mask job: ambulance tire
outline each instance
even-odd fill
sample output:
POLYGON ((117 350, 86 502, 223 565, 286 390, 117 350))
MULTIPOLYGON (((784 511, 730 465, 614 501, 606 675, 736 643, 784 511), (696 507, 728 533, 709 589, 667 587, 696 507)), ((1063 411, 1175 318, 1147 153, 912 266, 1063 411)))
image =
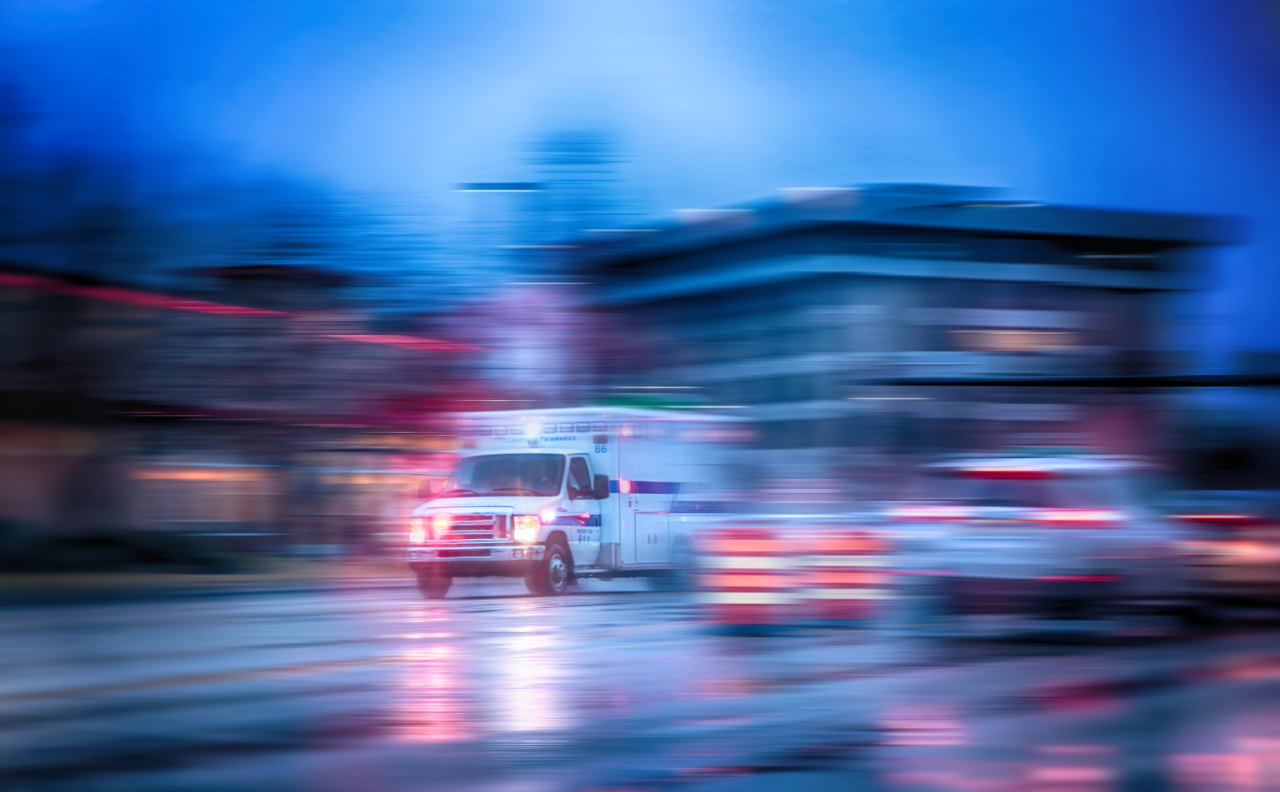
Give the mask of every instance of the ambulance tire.
POLYGON ((548 541, 543 558, 530 569, 525 578, 526 587, 533 596, 558 596, 564 593, 573 580, 573 567, 572 556, 561 538, 553 538, 548 541))
POLYGON ((417 586, 423 597, 427 599, 443 599, 451 586, 452 577, 442 571, 436 571, 428 568, 417 570, 417 586))

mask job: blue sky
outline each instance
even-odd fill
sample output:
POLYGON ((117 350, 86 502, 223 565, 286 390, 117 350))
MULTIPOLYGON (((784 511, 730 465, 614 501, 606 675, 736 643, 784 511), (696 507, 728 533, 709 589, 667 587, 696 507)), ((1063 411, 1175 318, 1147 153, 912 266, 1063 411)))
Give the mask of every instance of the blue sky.
POLYGON ((1280 344, 1280 323, 1272 320, 1280 281, 1270 263, 1280 254, 1280 5, 1270 0, 495 0, 8 0, 0 8, 0 40, 10 73, 42 117, 41 135, 52 146, 98 147, 138 158, 207 156, 209 161, 296 174, 350 190, 404 194, 442 202, 457 181, 526 179, 522 155, 532 137, 556 128, 594 126, 612 131, 627 156, 621 179, 655 210, 717 205, 769 195, 779 188, 897 180, 1006 186, 1015 197, 1115 207, 1235 214, 1252 219, 1250 243, 1218 255, 1208 294, 1193 309, 1210 323, 1198 342, 1210 352, 1280 344))

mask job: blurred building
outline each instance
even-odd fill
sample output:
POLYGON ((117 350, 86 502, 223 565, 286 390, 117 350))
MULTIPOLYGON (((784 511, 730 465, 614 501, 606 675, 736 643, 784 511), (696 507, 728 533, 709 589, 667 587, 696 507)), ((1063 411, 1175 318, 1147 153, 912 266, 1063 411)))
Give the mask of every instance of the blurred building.
POLYGON ((350 279, 301 267, 252 267, 201 271, 182 295, 55 277, 12 268, 0 271, 0 521, 67 531, 150 528, 216 539, 220 547, 321 553, 370 544, 400 516, 387 511, 415 490, 423 475, 448 471, 450 443, 434 423, 443 411, 470 407, 460 401, 474 385, 471 360, 477 349, 441 338, 379 330, 339 295, 350 279))
POLYGON ((999 199, 988 189, 886 184, 861 188, 787 190, 779 200, 736 208, 682 212, 677 222, 630 229, 602 229, 584 239, 573 267, 593 282, 590 303, 616 312, 626 335, 645 341, 646 354, 629 354, 604 372, 601 388, 616 390, 636 385, 697 395, 704 406, 755 419, 758 427, 757 460, 769 476, 806 478, 867 464, 880 473, 889 460, 944 451, 990 450, 1011 445, 1084 445, 1114 452, 1149 451, 1154 399, 1123 379, 1162 370, 1169 306, 1190 287, 1207 250, 1231 240, 1226 225, 1211 218, 1070 207, 999 199))

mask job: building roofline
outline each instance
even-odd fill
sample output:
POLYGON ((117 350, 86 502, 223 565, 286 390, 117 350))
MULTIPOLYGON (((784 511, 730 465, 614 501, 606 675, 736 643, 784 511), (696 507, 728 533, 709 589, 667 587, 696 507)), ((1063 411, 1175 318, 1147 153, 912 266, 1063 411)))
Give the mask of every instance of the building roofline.
POLYGON ((860 187, 795 189, 783 190, 781 197, 718 209, 682 210, 675 219, 618 229, 593 230, 577 242, 579 258, 595 266, 700 249, 814 226, 869 225, 946 229, 1037 236, 1091 237, 1160 242, 1173 246, 1230 244, 1243 240, 1244 226, 1238 218, 1215 216, 1094 208, 1000 199, 998 191, 987 188, 937 185, 868 185, 860 187))
POLYGON ((842 275, 881 277, 1036 283, 1094 287, 1134 291, 1185 291, 1193 287, 1187 278, 1169 270, 1144 271, 1099 269, 1058 264, 1049 264, 896 258, 851 253, 843 254, 782 255, 761 261, 635 280, 621 279, 616 283, 605 284, 585 300, 588 304, 617 305, 685 298, 736 289, 758 288, 802 279, 842 275))

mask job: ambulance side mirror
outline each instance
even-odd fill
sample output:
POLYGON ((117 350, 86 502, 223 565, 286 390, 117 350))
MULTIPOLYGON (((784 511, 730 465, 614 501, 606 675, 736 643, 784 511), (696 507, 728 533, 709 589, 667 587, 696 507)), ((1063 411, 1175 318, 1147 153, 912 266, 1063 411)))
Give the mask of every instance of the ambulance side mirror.
POLYGON ((594 495, 597 500, 606 500, 609 496, 609 477, 605 474, 596 474, 594 477, 594 495))
POLYGON ((430 500, 434 497, 435 493, 434 487, 432 485, 430 479, 424 479, 420 484, 417 493, 417 497, 422 500, 430 500))

